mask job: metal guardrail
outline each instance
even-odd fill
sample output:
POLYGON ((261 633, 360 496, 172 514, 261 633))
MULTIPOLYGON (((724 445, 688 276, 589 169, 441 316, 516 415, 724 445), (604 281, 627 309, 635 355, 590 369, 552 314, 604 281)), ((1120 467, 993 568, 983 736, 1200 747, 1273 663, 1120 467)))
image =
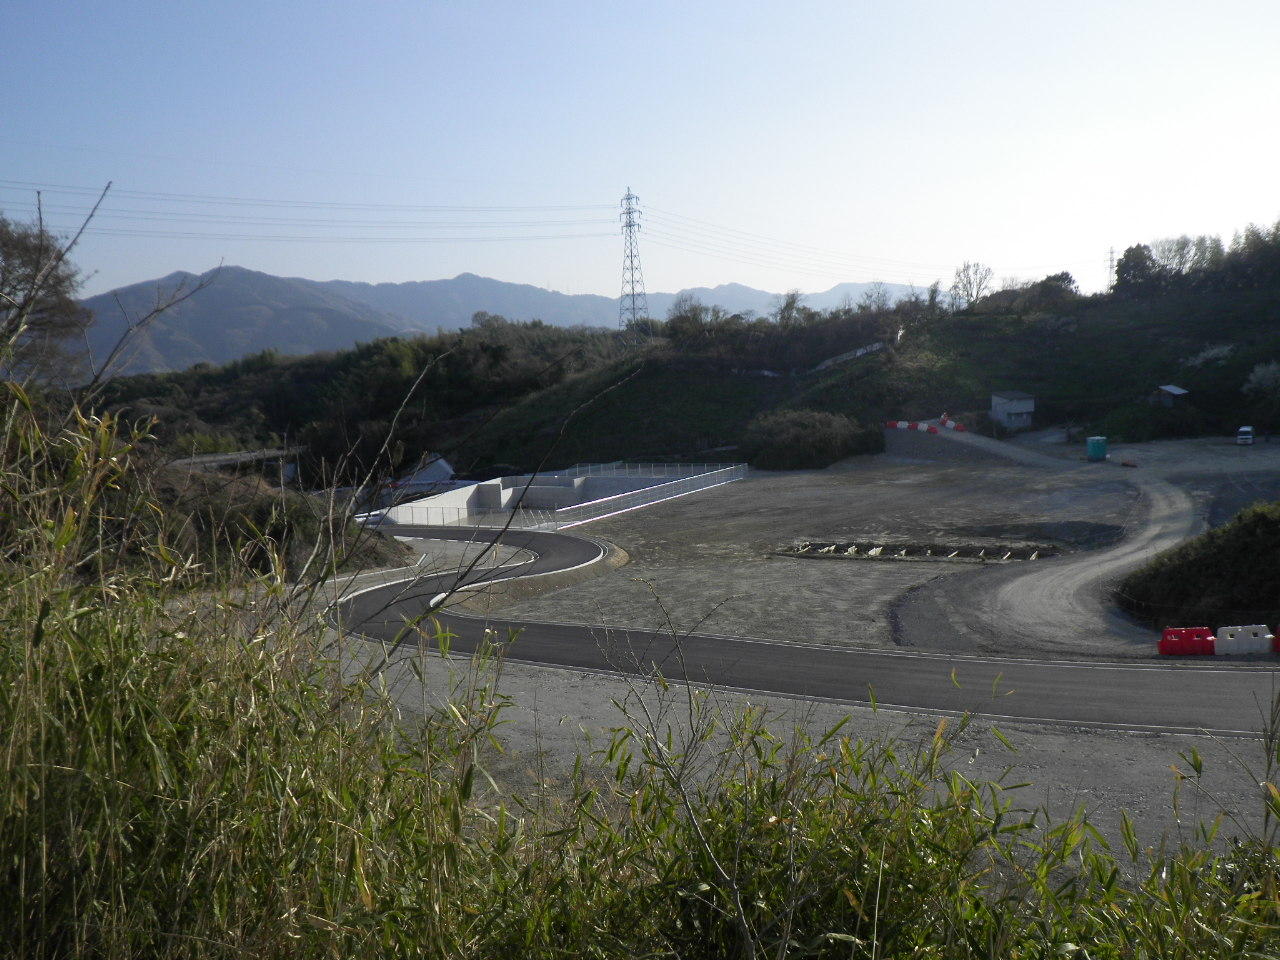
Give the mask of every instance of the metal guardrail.
POLYGON ((746 476, 746 464, 616 464, 580 465, 574 469, 591 469, 596 472, 577 474, 581 476, 670 476, 676 478, 636 490, 553 510, 518 508, 512 511, 493 511, 477 512, 466 507, 440 507, 418 502, 395 507, 402 523, 418 525, 495 527, 500 528, 554 530, 576 525, 742 479, 746 476), (668 469, 667 473, 645 472, 645 467, 668 469), (596 468, 607 468, 613 472, 606 473, 596 468))

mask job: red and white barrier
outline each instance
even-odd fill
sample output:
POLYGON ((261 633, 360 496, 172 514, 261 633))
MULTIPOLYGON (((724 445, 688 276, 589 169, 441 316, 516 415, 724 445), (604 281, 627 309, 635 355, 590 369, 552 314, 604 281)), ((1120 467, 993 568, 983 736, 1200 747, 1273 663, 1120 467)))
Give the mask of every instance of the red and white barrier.
POLYGON ((1280 639, 1275 638, 1265 624, 1220 627, 1215 633, 1210 627, 1195 627, 1165 628, 1158 644, 1158 653, 1163 656, 1245 655, 1272 652, 1280 653, 1280 639))
POLYGON ((933 434, 937 434, 939 431, 937 427, 923 422, 913 421, 891 420, 885 423, 886 429, 894 429, 915 431, 933 434))
POLYGON ((1163 656, 1195 656, 1214 655, 1216 642, 1212 629, 1208 627, 1185 627, 1183 628, 1165 628, 1158 644, 1158 653, 1163 656))
POLYGON ((962 424, 955 421, 944 414, 938 419, 942 427, 960 432, 967 432, 967 428, 962 424))

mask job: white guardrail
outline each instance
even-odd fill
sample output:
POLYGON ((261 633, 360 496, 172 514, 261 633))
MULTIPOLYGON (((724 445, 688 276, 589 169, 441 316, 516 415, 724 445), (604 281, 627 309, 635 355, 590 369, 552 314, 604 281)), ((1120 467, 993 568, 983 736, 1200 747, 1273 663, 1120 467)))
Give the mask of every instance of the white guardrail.
POLYGON ((550 476, 652 476, 677 478, 620 494, 557 509, 528 509, 520 507, 512 511, 477 512, 465 507, 441 507, 411 502, 394 508, 397 523, 419 525, 466 526, 553 530, 574 526, 742 479, 746 476, 746 464, 636 464, 612 463, 578 465, 570 470, 558 471, 550 476))

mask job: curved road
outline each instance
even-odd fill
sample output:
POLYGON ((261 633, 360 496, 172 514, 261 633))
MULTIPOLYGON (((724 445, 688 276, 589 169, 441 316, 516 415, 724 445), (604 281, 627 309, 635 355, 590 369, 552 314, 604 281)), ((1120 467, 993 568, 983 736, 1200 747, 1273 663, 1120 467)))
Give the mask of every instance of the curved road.
MULTIPOLYGON (((681 635, 461 614, 447 607, 436 614, 454 636, 453 650, 470 652, 488 629, 521 632, 507 652, 508 659, 550 666, 643 675, 658 670, 668 678, 751 691, 945 714, 967 712, 1000 719, 1164 732, 1205 732, 1233 736, 1256 735, 1275 693, 1280 692, 1280 668, 1244 668, 1208 663, 1104 663, 969 657, 940 654, 858 650, 813 644, 751 640, 700 634, 681 635)), ((442 593, 491 581, 553 573, 602 560, 604 551, 596 542, 561 533, 397 526, 395 535, 440 540, 496 542, 535 554, 535 559, 497 568, 420 576, 361 590, 339 602, 345 628, 372 639, 399 642, 413 629, 406 624, 431 611, 442 593)))

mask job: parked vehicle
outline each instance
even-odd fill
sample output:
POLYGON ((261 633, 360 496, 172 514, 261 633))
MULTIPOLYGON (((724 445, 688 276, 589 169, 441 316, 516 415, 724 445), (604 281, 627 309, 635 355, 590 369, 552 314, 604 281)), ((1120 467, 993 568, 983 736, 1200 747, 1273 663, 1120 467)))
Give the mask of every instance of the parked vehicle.
POLYGON ((1236 436, 1236 445, 1253 445, 1255 436, 1253 426, 1241 426, 1238 430, 1236 436))

